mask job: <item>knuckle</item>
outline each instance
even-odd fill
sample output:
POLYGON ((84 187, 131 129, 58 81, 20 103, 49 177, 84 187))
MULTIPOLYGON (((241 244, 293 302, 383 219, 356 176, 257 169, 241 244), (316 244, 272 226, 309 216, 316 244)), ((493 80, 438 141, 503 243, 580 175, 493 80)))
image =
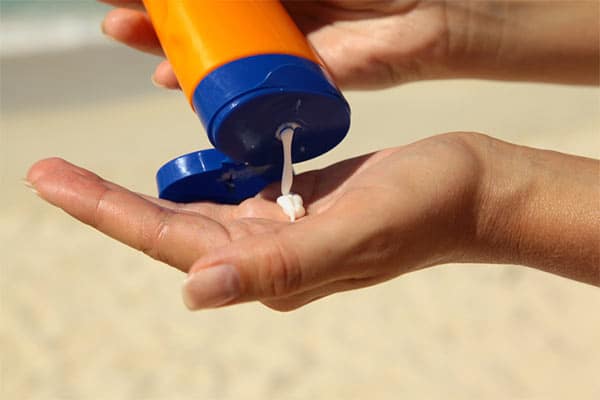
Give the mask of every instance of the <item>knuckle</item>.
POLYGON ((260 273, 259 280, 263 286, 259 290, 268 297, 279 297, 291 294, 297 291, 302 287, 303 281, 302 269, 292 250, 286 247, 278 238, 271 242, 270 247, 265 255, 264 263, 260 269, 260 273))
POLYGON ((90 225, 97 229, 102 231, 105 224, 106 205, 108 201, 107 198, 110 193, 109 189, 105 188, 101 194, 100 194, 95 203, 92 220, 90 225))
POLYGON ((174 214, 168 210, 161 209, 159 212, 160 214, 157 219, 151 218, 153 223, 143 223, 142 226, 141 239, 138 249, 147 255, 155 259, 165 261, 161 252, 162 241, 164 241, 171 224, 171 220, 174 214))

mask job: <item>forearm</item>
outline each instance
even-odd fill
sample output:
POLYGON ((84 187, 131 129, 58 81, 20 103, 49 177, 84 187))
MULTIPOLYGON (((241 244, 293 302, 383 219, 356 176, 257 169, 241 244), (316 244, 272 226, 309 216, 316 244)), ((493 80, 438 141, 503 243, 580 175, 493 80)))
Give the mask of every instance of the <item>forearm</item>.
POLYGON ((474 228, 467 239, 469 250, 464 256, 470 261, 520 264, 600 286, 600 161, 554 152, 518 146, 486 137, 474 146, 483 167, 474 228))
POLYGON ((449 49, 448 74, 458 77, 582 84, 598 84, 600 77, 600 31, 599 23, 600 3, 594 0, 589 1, 501 0, 492 1, 448 2, 447 15, 450 34, 449 49))

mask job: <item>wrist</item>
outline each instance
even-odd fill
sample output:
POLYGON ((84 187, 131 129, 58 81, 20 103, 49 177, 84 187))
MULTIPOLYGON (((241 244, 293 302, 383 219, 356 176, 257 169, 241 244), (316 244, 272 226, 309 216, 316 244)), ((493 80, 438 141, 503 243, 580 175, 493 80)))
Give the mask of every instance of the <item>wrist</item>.
POLYGON ((448 34, 448 47, 445 62, 439 74, 439 78, 473 78, 582 84, 598 84, 598 75, 600 51, 597 22, 600 5, 594 1, 572 2, 547 2, 532 0, 517 1, 446 2, 446 14, 448 34))
POLYGON ((522 264, 519 245, 521 216, 523 212, 522 205, 527 202, 532 190, 536 187, 536 175, 532 174, 527 162, 526 148, 498 140, 491 137, 479 134, 467 134, 463 140, 469 143, 475 158, 479 161, 479 178, 476 193, 472 202, 473 208, 470 212, 472 216, 472 228, 463 237, 464 249, 462 262, 482 262, 516 264, 522 264))
POLYGON ((470 139, 474 153, 480 161, 481 169, 480 179, 473 211, 473 228, 463 238, 465 242, 462 262, 482 262, 525 265, 596 285, 600 285, 600 249, 598 239, 600 235, 600 222, 597 217, 600 188, 598 181, 599 161, 590 159, 515 145, 481 135, 471 135, 478 140, 470 139))

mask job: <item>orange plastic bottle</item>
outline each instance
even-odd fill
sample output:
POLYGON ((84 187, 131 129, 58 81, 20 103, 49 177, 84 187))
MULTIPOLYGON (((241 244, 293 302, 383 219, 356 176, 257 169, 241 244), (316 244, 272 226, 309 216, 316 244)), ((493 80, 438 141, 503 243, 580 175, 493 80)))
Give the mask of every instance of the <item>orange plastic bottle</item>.
POLYGON ((282 146, 277 133, 287 126, 295 126, 292 153, 293 162, 298 162, 318 156, 336 146, 346 135, 350 122, 350 109, 344 98, 330 78, 321 62, 281 3, 276 0, 143 0, 165 53, 172 65, 181 87, 201 120, 212 144, 233 161, 255 166, 282 165, 282 146))

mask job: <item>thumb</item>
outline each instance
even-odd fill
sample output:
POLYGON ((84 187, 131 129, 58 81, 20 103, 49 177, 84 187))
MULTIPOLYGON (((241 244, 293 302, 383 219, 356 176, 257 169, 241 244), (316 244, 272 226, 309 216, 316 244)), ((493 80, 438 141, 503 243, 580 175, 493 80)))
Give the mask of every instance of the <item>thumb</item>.
POLYGON ((335 268, 343 257, 344 246, 331 246, 331 240, 338 241, 336 232, 340 223, 325 221, 319 216, 305 218, 293 224, 287 225, 277 232, 246 237, 214 251, 194 263, 184 284, 182 291, 184 302, 190 310, 216 307, 250 301, 281 297, 308 290, 328 282, 343 278, 343 270, 335 268))

